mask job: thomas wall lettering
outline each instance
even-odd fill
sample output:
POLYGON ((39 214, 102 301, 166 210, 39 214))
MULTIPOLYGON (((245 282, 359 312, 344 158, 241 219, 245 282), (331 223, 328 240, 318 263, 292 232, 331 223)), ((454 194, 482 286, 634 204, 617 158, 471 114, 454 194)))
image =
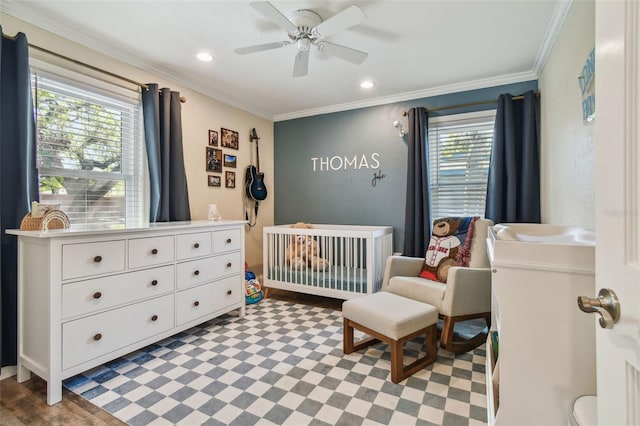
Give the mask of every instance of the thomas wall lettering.
POLYGON ((363 154, 361 155, 347 156, 315 157, 311 158, 313 172, 348 170, 373 169, 378 169, 380 166, 379 158, 380 154, 376 152, 369 155, 363 154))

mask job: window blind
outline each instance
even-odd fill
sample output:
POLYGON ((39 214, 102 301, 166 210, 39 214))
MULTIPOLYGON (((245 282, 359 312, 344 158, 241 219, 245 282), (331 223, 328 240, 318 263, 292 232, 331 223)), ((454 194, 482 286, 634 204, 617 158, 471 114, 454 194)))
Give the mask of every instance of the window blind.
POLYGON ((438 122, 429 124, 428 140, 429 148, 429 165, 431 200, 431 213, 433 219, 442 217, 476 215, 484 217, 487 184, 493 134, 495 111, 488 115, 484 113, 482 117, 465 119, 444 117, 438 122))
POLYGON ((72 224, 119 224, 143 221, 144 179, 140 97, 128 99, 100 88, 51 74, 34 71, 32 75, 38 135, 37 159, 41 202, 59 204, 69 217, 72 224))

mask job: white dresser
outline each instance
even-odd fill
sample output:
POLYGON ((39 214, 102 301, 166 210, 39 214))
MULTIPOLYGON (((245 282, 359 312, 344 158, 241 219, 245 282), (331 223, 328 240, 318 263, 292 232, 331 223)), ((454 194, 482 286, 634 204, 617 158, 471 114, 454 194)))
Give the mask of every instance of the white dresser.
POLYGON ((124 227, 120 229, 74 228, 44 232, 7 230, 19 238, 18 339, 18 382, 28 380, 32 371, 47 381, 47 403, 52 404, 59 402, 62 396, 62 380, 230 311, 240 308, 240 317, 245 314, 244 279, 244 221, 195 221, 154 224, 142 227, 124 227))
POLYGON ((492 330, 487 342, 486 373, 488 422, 489 426, 512 425, 567 425, 571 403, 579 396, 596 393, 595 358, 595 317, 580 311, 577 302, 577 296, 595 294, 595 235, 591 231, 576 227, 536 224, 500 224, 490 230, 488 237, 488 253, 492 268, 492 330), (498 349, 491 337, 494 332, 498 333, 498 349))

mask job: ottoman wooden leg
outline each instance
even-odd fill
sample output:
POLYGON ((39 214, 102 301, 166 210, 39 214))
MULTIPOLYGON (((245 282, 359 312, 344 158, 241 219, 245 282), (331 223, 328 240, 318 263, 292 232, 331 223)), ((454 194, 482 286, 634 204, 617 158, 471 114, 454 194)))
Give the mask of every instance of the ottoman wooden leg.
POLYGON ((375 332, 348 319, 349 318, 344 318, 343 333, 343 351, 346 355, 372 345, 381 341, 381 335, 379 335, 375 332), (375 335, 379 338, 371 337, 362 339, 357 342, 354 342, 354 327, 357 329, 362 331, 367 334, 371 335, 375 335))
POLYGON ((391 348, 391 374, 392 382, 397 383, 409 377, 425 367, 435 362, 437 355, 437 326, 434 324, 405 337, 397 341, 392 341, 391 348), (405 367, 403 363, 404 349, 405 342, 424 334, 425 336, 425 355, 412 363, 405 367))
POLYGON ((344 317, 343 336, 343 350, 345 354, 348 354, 381 341, 389 345, 391 353, 391 379, 393 383, 398 383, 422 369, 436 360, 437 352, 437 329, 436 324, 431 325, 415 332, 398 340, 393 339, 352 321, 344 317), (409 365, 405 367, 403 363, 404 350, 404 346, 406 342, 421 335, 425 335, 425 355, 409 365), (354 328, 359 330, 373 337, 366 338, 354 343, 354 328))

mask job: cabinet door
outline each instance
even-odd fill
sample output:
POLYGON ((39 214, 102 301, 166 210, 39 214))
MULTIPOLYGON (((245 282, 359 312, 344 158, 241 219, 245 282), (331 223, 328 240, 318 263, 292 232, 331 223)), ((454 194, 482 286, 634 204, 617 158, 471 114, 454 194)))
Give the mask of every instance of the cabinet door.
POLYGON ((62 247, 62 279, 65 280, 103 274, 123 271, 125 268, 125 240, 117 240, 115 241, 107 241, 88 243, 64 244, 62 247))
POLYGON ((207 256, 212 253, 212 237, 211 232, 203 232, 199 233, 194 233, 178 235, 176 237, 176 244, 177 260, 183 260, 200 257, 207 256))
POLYGON ((66 369, 78 365, 168 330, 174 326, 174 294, 161 297, 80 319, 62 324, 62 368, 66 369))
POLYGON ((177 265, 176 282, 177 288, 184 288, 202 283, 233 274, 240 273, 243 269, 241 263, 241 254, 236 252, 192 261, 184 262, 177 265))
POLYGON ((174 236, 164 236, 162 237, 140 238, 129 240, 128 249, 129 247, 129 268, 135 268, 152 266, 166 263, 174 261, 174 236))
POLYGON ((62 317, 65 319, 100 311, 121 305, 172 292, 175 287, 174 283, 175 277, 173 264, 167 266, 88 280, 70 283, 62 286, 62 317))
POLYGON ((181 325, 186 323, 212 314, 226 307, 236 304, 240 305, 241 298, 240 291, 241 277, 237 275, 217 281, 197 286, 177 293, 176 298, 176 315, 177 325, 181 325))
POLYGON ((241 245, 241 233, 239 229, 232 229, 228 230, 213 231, 213 248, 215 254, 238 250, 240 249, 241 245))

